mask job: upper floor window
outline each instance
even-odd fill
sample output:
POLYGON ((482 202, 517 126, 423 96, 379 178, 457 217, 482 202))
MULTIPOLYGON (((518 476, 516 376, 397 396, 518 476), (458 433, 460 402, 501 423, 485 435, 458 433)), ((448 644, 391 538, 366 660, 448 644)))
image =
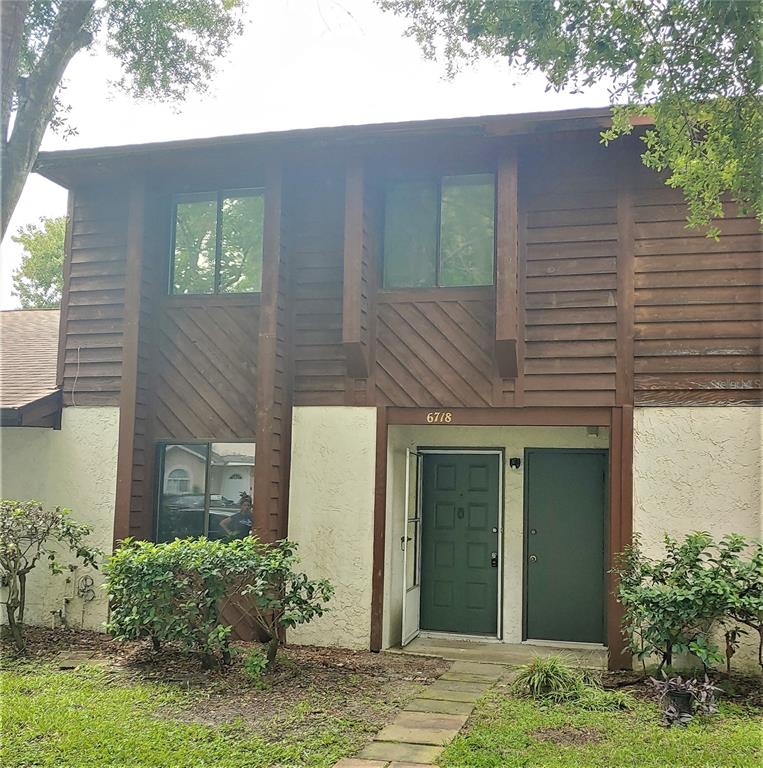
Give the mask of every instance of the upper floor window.
POLYGON ((264 195, 262 190, 253 189, 205 193, 179 196, 175 199, 170 289, 172 294, 199 294, 259 292, 261 288, 263 247, 264 195))
POLYGON ((438 181, 397 182, 388 186, 385 199, 383 287, 390 288, 458 287, 490 285, 494 283, 495 197, 494 174, 444 176, 438 181))

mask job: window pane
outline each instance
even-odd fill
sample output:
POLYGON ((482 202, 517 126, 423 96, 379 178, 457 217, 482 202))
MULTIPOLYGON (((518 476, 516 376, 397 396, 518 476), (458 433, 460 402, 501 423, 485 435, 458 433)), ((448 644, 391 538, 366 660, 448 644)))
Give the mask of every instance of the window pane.
POLYGON ((264 195, 259 192, 224 197, 222 208, 222 248, 219 281, 219 291, 225 293, 259 292, 261 288, 263 245, 264 195))
POLYGON ((385 206, 384 245, 384 287, 391 288, 416 287, 433 287, 436 283, 437 211, 437 186, 429 182, 392 184, 387 190, 385 206))
POLYGON ((242 538, 250 533, 252 520, 251 515, 254 480, 255 443, 212 443, 210 455, 209 490, 209 538, 214 539, 242 538))
POLYGON ((205 492, 206 484, 207 446, 203 444, 168 444, 161 447, 163 475, 159 493, 159 502, 157 540, 161 542, 180 538, 200 536, 204 534, 205 526, 205 492))
POLYGON ((204 294, 214 292, 214 282, 216 239, 216 225, 217 205, 216 196, 206 196, 177 202, 175 212, 175 234, 172 289, 173 294, 204 294))
POLYGON ((494 242, 494 177, 490 174, 444 177, 442 182, 440 248, 440 286, 469 286, 493 284, 494 242))

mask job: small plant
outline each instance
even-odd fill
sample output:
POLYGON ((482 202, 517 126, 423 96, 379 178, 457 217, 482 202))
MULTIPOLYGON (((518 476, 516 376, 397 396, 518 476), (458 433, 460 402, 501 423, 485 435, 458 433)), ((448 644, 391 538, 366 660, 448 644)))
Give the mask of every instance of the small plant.
POLYGON ((695 714, 712 714, 717 711, 716 700, 716 693, 721 690, 712 684, 706 674, 704 679, 701 683, 695 678, 684 678, 677 676, 660 680, 650 677, 650 682, 654 686, 663 709, 663 721, 666 726, 686 726, 693 718, 695 714))
POLYGON ((244 659, 243 664, 243 670, 248 679, 257 687, 264 688, 263 675, 268 671, 269 665, 267 654, 258 649, 249 652, 244 659))
POLYGON ((97 560, 103 555, 100 550, 87 544, 86 539, 93 529, 89 526, 75 522, 71 517, 71 510, 58 507, 47 511, 39 501, 4 500, 0 500, 0 573, 3 585, 7 590, 5 604, 11 638, 17 650, 23 652, 25 645, 23 628, 25 607, 27 576, 44 557, 50 570, 57 575, 64 570, 61 562, 62 550, 70 557, 81 560, 85 564, 97 569, 97 560))
POLYGON ((533 659, 530 663, 520 668, 512 686, 514 691, 522 695, 526 695, 536 699, 545 699, 555 701, 564 701, 575 697, 580 680, 580 675, 573 669, 559 656, 539 657, 533 659))
POLYGON ((617 711, 631 708, 631 699, 626 693, 603 690, 601 686, 601 676, 590 670, 578 670, 573 668, 557 655, 548 657, 537 657, 528 664, 520 668, 512 686, 515 693, 533 698, 538 701, 558 703, 573 702, 580 709, 592 711, 617 711))

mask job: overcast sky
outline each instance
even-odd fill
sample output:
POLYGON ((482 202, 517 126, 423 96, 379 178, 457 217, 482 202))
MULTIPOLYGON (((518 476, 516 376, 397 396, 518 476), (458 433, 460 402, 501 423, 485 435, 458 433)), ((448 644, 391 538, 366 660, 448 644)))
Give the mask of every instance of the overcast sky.
MULTIPOLYGON (((79 133, 65 140, 49 131, 43 143, 43 150, 68 149, 297 128, 603 106, 608 102, 605 86, 577 94, 546 92, 544 76, 520 77, 501 62, 487 62, 464 72, 451 81, 444 79, 444 65, 424 59, 415 41, 404 37, 405 22, 381 11, 369 0, 247 0, 246 29, 221 64, 208 93, 191 97, 181 105, 139 103, 108 85, 119 73, 116 63, 103 54, 79 53, 67 71, 63 99, 72 106, 70 118, 79 133)), ((66 190, 34 174, 29 179, 8 231, 9 235, 44 216, 64 215, 66 207, 66 190)), ((2 247, 0 275, 0 309, 18 307, 18 300, 11 295, 10 275, 21 259, 21 249, 7 238, 2 247)))

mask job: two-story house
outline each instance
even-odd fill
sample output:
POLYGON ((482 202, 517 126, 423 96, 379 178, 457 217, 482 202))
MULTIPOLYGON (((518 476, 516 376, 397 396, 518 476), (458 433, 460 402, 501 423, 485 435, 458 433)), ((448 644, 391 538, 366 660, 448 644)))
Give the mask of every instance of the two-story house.
MULTIPOLYGON (((168 539, 178 535, 242 535, 240 499, 252 496, 254 531, 266 540, 288 536, 298 542, 306 571, 332 580, 337 593, 327 616, 289 635, 293 641, 377 649, 406 644, 419 634, 609 649, 611 667, 626 664, 610 572, 614 558, 637 532, 652 552, 666 531, 678 536, 695 529, 760 535, 761 343, 761 238, 757 222, 728 210, 717 241, 686 229, 682 196, 641 165, 636 135, 605 149, 598 135, 610 118, 606 109, 316 129, 41 154, 36 171, 71 190, 57 382, 63 396, 62 426, 81 453, 96 445, 114 491, 104 502, 115 543, 127 536, 168 539)), ((7 430, 3 470, 22 483, 24 427, 7 430)), ((75 482, 85 489, 94 479, 85 471, 75 482)))

